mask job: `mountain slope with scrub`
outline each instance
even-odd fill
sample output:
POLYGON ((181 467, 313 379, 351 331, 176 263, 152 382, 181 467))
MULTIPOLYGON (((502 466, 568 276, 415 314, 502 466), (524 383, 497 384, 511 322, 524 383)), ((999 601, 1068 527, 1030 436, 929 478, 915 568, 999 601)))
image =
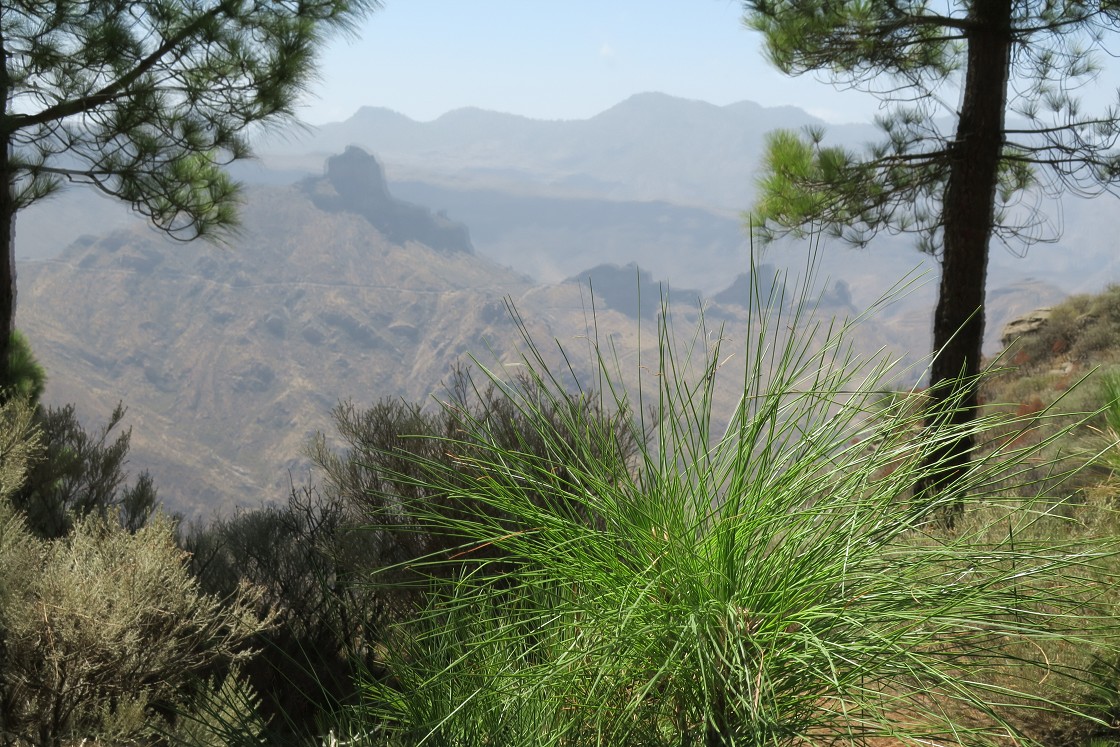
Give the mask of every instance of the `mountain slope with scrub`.
MULTIPOLYGON (((671 294, 674 314, 693 316, 703 303, 714 333, 724 323, 728 337, 741 336, 748 316, 750 286, 729 273, 716 293, 650 273, 643 259, 630 269, 594 262, 557 284, 541 284, 466 250, 460 240, 466 230, 421 207, 410 208, 419 228, 445 226, 453 243, 437 250, 407 238, 400 244, 387 234, 401 227, 378 227, 361 200, 340 194, 328 174, 291 185, 253 188, 244 209, 242 233, 236 247, 183 247, 139 226, 77 241, 58 259, 25 265, 23 302, 27 335, 49 373, 48 400, 76 403, 84 418, 103 419, 123 400, 133 429, 133 461, 138 469, 149 469, 169 504, 190 514, 284 497, 290 484, 306 479, 306 462, 298 455, 311 434, 326 428, 332 405, 394 395, 421 402, 441 393, 441 384, 469 353, 486 363, 509 356, 513 326, 506 300, 541 334, 567 341, 599 334, 615 338, 621 356, 634 356, 641 335, 637 299, 640 294, 647 335, 664 286, 671 294)), ((886 347, 903 354, 929 333, 920 290, 876 315, 859 334, 862 350, 886 347)), ((874 288, 850 277, 829 278, 820 316, 850 316, 864 311, 874 288)), ((1030 283, 1006 288, 990 312, 994 329, 1053 289, 1030 283)), ((351 186, 363 194, 367 183, 392 196, 375 161, 357 151, 334 158, 369 171, 351 186)), ((771 268, 805 265, 807 248, 798 253, 767 255, 771 268)))

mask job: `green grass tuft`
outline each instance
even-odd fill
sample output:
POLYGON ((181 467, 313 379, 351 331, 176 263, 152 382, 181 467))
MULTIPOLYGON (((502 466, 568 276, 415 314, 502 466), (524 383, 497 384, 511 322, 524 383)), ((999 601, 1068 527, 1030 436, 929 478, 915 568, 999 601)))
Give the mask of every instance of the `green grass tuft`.
POLYGON ((763 296, 754 292, 752 329, 730 357, 721 329, 700 325, 680 336, 666 306, 635 369, 626 371, 606 346, 594 346, 598 373, 594 391, 558 374, 518 319, 526 344, 517 379, 483 368, 493 385, 505 388, 545 451, 500 447, 491 422, 469 419, 443 445, 456 461, 414 459, 407 476, 448 502, 481 509, 452 513, 422 501, 401 510, 459 540, 458 549, 410 565, 431 577, 426 606, 387 641, 389 676, 367 684, 367 705, 353 713, 354 733, 377 734, 364 741, 395 745, 603 745, 684 746, 870 744, 880 738, 908 744, 1037 744, 1043 740, 1035 715, 1054 714, 1089 735, 1108 726, 1109 685, 1090 674, 1090 662, 1116 661, 1116 621, 1112 614, 1117 542, 1082 528, 1060 490, 1068 469, 1044 454, 1088 417, 1066 419, 1039 439, 1015 437, 1051 416, 1050 411, 986 415, 968 426, 982 443, 967 474, 944 494, 918 503, 909 498, 939 444, 961 435, 955 425, 922 426, 919 393, 896 396, 895 360, 859 358, 847 343, 850 323, 818 321, 807 293, 763 296), (598 422, 578 419, 588 409, 561 405, 585 397, 599 398, 599 412, 625 413, 642 448, 630 462, 613 447, 619 440, 598 422), (716 392, 729 377, 742 394, 733 412, 716 412, 716 392), (960 500, 968 513, 954 534, 940 529, 942 510, 960 500), (575 440, 556 434, 555 413, 573 413, 562 430, 586 434, 575 440))

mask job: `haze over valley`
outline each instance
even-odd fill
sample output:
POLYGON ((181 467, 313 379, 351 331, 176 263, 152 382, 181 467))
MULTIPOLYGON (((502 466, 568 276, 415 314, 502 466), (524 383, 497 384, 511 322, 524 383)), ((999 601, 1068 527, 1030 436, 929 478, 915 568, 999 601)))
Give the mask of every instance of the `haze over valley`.
MULTIPOLYGON (((17 229, 20 281, 18 321, 48 372, 48 402, 74 402, 87 422, 104 421, 118 400, 124 400, 133 432, 132 469, 150 469, 162 497, 173 508, 193 515, 284 498, 289 483, 308 479, 300 451, 315 431, 329 432, 331 407, 349 398, 362 405, 386 396, 428 402, 457 363, 473 353, 483 363, 516 361, 517 334, 504 301, 509 298, 536 337, 587 351, 592 281, 599 338, 611 337, 621 360, 637 359, 639 319, 650 330, 662 288, 667 288, 682 332, 691 325, 699 301, 712 330, 724 323, 731 347, 746 334, 745 281, 753 257, 741 212, 748 209, 765 132, 822 123, 792 106, 768 110, 748 101, 723 107, 657 94, 641 94, 587 120, 543 121, 473 109, 456 110, 430 122, 417 122, 385 109, 363 108, 348 120, 305 132, 272 133, 258 144, 259 161, 234 171, 248 185, 241 230, 224 245, 174 243, 90 191, 74 189, 20 213, 17 229)), ((1104 198, 1060 205, 1061 240, 1032 247, 1026 258, 995 248, 990 273, 986 350, 996 352, 1001 326, 1016 316, 1076 292, 1096 291, 1119 277, 1113 237, 1120 234, 1120 211, 1104 198)), ((927 354, 936 276, 933 265, 904 236, 879 238, 863 251, 820 242, 821 316, 856 316, 904 276, 926 273, 925 280, 868 322, 855 339, 861 351, 888 348, 912 364, 927 354)), ((811 242, 787 241, 753 253, 763 287, 781 270, 796 278, 806 264, 811 242)), ((829 137, 854 146, 876 138, 873 127, 829 127, 829 137)))

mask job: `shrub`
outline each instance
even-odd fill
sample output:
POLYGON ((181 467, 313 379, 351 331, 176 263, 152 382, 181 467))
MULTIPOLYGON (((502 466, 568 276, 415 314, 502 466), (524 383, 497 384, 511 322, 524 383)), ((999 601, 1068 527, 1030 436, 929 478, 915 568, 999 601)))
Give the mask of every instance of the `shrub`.
POLYGON ((196 677, 210 666, 244 657, 240 644, 264 626, 252 612, 252 594, 245 590, 226 601, 202 593, 187 571, 184 553, 177 547, 172 523, 160 517, 134 534, 97 515, 78 520, 66 538, 46 540, 35 537, 10 501, 35 441, 29 407, 11 400, 0 409, 0 441, 4 443, 3 484, 0 505, 0 742, 51 747, 87 739, 118 745, 167 731, 180 713, 188 715, 198 694, 196 677))
POLYGON ((38 405, 46 384, 46 372, 35 356, 25 335, 18 330, 13 330, 10 339, 8 375, 10 395, 15 399, 28 402, 33 406, 38 405))
POLYGON ((1054 307, 1047 321, 1037 332, 1023 336, 1011 344, 1009 359, 1017 366, 1053 368, 1056 356, 1079 362, 1098 360, 1103 355, 1109 355, 1115 340, 1120 339, 1120 286, 1111 286, 1098 295, 1075 295, 1054 307))
MULTIPOLYGON (((323 477, 322 486, 293 489, 286 506, 267 506, 213 522, 208 528, 195 528, 186 538, 194 570, 208 591, 225 595, 246 581, 263 590, 262 602, 279 612, 279 626, 258 636, 254 643, 263 653, 243 670, 262 697, 262 712, 271 717, 269 737, 272 742, 317 734, 325 717, 359 700, 358 677, 380 673, 389 624, 408 618, 419 602, 416 574, 399 573, 400 589, 369 585, 369 574, 425 557, 440 554, 445 560, 459 549, 463 539, 409 510, 415 501, 448 515, 465 516, 485 506, 452 501, 422 487, 416 470, 406 473, 411 460, 455 462, 443 447, 453 437, 463 449, 478 450, 486 447, 461 441, 468 423, 488 422, 489 436, 508 448, 552 459, 551 471, 563 476, 564 460, 504 389, 477 386, 465 369, 452 373, 447 410, 429 410, 399 400, 383 399, 366 408, 341 403, 333 414, 344 449, 332 448, 321 434, 308 448, 323 477)), ((559 437, 574 443, 591 430, 607 429, 620 438, 630 438, 631 431, 599 413, 588 399, 569 398, 549 404, 547 414, 559 437)), ((633 453, 634 445, 624 440, 611 446, 623 457, 633 453)), ((478 477, 464 471, 459 478, 466 483, 478 477)))
POLYGON ((206 528, 197 527, 185 538, 193 570, 206 591, 226 597, 246 583, 260 590, 258 612, 276 611, 276 626, 259 633, 247 644, 261 652, 241 670, 261 697, 260 712, 269 720, 268 737, 270 744, 317 735, 324 716, 357 699, 355 676, 366 664, 386 607, 385 596, 365 583, 367 572, 379 566, 376 543, 372 535, 361 530, 340 501, 310 487, 292 490, 286 506, 268 506, 215 521, 206 528))
MULTIPOLYGON (((330 448, 322 434, 312 443, 309 454, 324 475, 326 491, 348 505, 378 539, 378 567, 401 566, 411 560, 441 553, 448 555, 458 550, 462 540, 446 520, 428 524, 429 513, 463 517, 495 509, 464 491, 453 496, 424 482, 425 469, 439 463, 465 487, 486 477, 469 467, 471 455, 501 448, 538 458, 554 479, 567 480, 568 461, 578 449, 593 449, 604 467, 621 477, 646 434, 633 427, 630 409, 605 410, 599 398, 588 393, 557 397, 542 381, 522 376, 500 386, 488 379, 478 383, 467 369, 454 370, 443 407, 433 411, 392 399, 384 399, 364 410, 346 402, 332 413, 344 446, 341 453, 330 448), (537 403, 535 411, 524 408, 525 400, 537 403), (424 511, 413 512, 416 505, 424 505, 424 511)), ((493 552, 475 547, 474 558, 492 557, 493 552)), ((595 516, 585 512, 581 520, 593 524, 595 516)), ((502 521, 501 511, 492 518, 502 521)), ((573 504, 573 511, 586 508, 573 504)))
MULTIPOLYGON (((1102 717, 1071 685, 1086 673, 1079 663, 1046 668, 1045 649, 1068 643, 1087 655, 1111 655, 1115 624, 1095 606, 1086 578, 1109 580, 1110 548, 1090 541, 1076 545, 1024 530, 1054 512, 1060 496, 1030 500, 1031 485, 999 497, 993 491, 1048 442, 1014 449, 1003 438, 975 457, 968 472, 944 493, 915 504, 903 498, 935 466, 926 463, 942 442, 959 438, 958 426, 937 423, 922 430, 913 406, 882 404, 890 360, 861 365, 845 342, 844 330, 822 330, 808 319, 809 304, 752 298, 757 317, 747 337, 740 401, 727 426, 713 433, 715 380, 723 375, 720 330, 699 329, 696 347, 677 348, 669 314, 662 313, 655 359, 638 361, 638 387, 629 390, 612 374, 618 363, 598 354, 605 389, 597 411, 645 413, 641 403, 654 402, 652 414, 633 427, 638 450, 634 469, 621 471, 608 434, 592 430, 577 440, 564 437, 574 421, 552 419, 570 398, 530 339, 523 362, 531 387, 491 376, 544 445, 543 454, 502 444, 488 420, 468 417, 440 443, 448 461, 392 452, 406 462, 395 474, 416 490, 399 498, 403 513, 459 539, 458 566, 448 576, 446 556, 434 555, 427 605, 417 619, 397 625, 388 647, 392 680, 367 682, 372 700, 350 726, 356 735, 379 731, 391 745, 782 745, 864 743, 886 737, 909 743, 1034 743, 1020 714, 1041 709, 1100 725, 1102 717), (956 535, 938 530, 938 513, 959 500, 971 508, 956 535), (1053 687, 1044 693, 1023 683, 1047 670, 1053 687), (449 513, 443 503, 478 508, 449 513)), ((993 416, 968 425, 982 435, 997 421, 993 416)))
POLYGON ((1110 349, 1115 345, 1117 338, 1117 330, 1110 325, 1095 324, 1088 327, 1082 332, 1078 336, 1070 351, 1070 357, 1076 360, 1085 362, 1091 359, 1097 354, 1110 349))
POLYGON ((25 336, 17 331, 11 337, 11 356, 8 372, 11 380, 3 397, 31 404, 43 445, 40 457, 28 466, 23 487, 10 497, 15 506, 23 512, 31 530, 43 538, 62 537, 69 532, 75 520, 91 514, 116 520, 131 531, 139 530, 157 506, 157 493, 149 473, 143 472, 132 485, 125 487, 126 474, 124 467, 128 455, 131 430, 120 431, 110 442, 110 435, 121 424, 125 411, 122 404, 117 405, 101 432, 91 435, 78 422, 73 405, 43 409, 38 404, 46 382, 45 371, 35 357, 25 336))
POLYGON ((124 406, 118 403, 107 424, 94 433, 87 432, 78 419, 73 405, 36 411, 36 425, 42 434, 43 448, 41 455, 29 467, 23 487, 10 497, 15 507, 24 513, 29 527, 36 535, 45 538, 59 538, 68 534, 77 520, 87 516, 94 516, 116 522, 130 531, 135 531, 144 525, 158 505, 157 491, 149 474, 143 471, 131 485, 126 484, 127 474, 125 468, 130 446, 131 430, 118 430, 125 413, 124 406))

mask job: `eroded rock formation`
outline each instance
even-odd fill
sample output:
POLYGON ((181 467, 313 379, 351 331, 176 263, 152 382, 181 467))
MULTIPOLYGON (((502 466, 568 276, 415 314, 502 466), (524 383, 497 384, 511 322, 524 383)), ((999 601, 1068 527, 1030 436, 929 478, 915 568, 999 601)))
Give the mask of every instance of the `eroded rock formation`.
POLYGON ((394 244, 403 245, 411 240, 440 251, 474 253, 467 227, 419 205, 396 199, 390 194, 381 165, 374 156, 359 148, 350 146, 341 154, 328 158, 325 177, 317 179, 310 179, 303 185, 317 206, 324 210, 353 212, 365 218, 394 244))

